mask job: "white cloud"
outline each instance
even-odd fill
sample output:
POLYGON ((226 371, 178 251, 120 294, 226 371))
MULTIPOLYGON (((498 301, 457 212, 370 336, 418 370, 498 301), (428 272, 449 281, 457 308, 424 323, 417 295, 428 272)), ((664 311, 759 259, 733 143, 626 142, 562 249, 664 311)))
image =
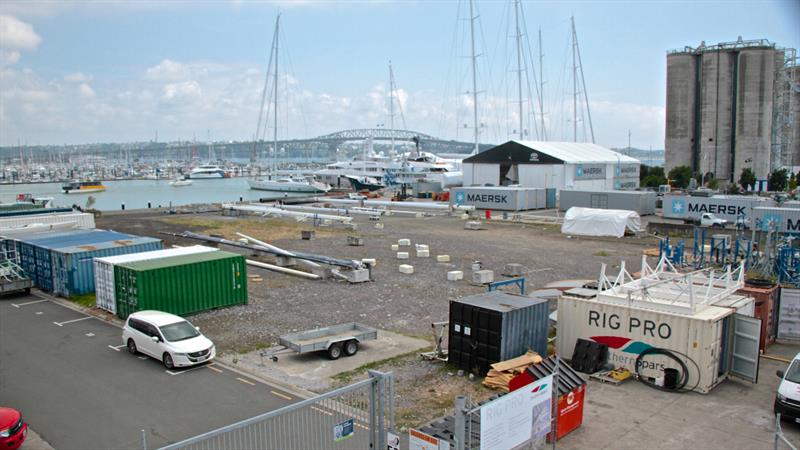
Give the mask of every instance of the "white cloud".
POLYGON ((34 30, 31 24, 22 21, 13 16, 4 14, 0 16, 0 48, 13 51, 24 50, 35 50, 41 42, 41 38, 34 30))
POLYGON ((162 98, 165 100, 182 100, 193 98, 197 98, 202 96, 202 91, 199 84, 195 80, 186 81, 177 83, 170 83, 163 86, 163 94, 162 98))
POLYGON ((0 49, 0 67, 10 65, 16 64, 20 59, 21 55, 19 51, 6 50, 0 49))
POLYGON ((76 72, 64 76, 64 80, 68 82, 77 83, 84 83, 92 81, 92 76, 85 74, 81 72, 76 72))
POLYGON ((78 88, 79 93, 81 97, 88 98, 94 98, 96 95, 95 91, 92 88, 89 84, 85 83, 81 83, 78 88))

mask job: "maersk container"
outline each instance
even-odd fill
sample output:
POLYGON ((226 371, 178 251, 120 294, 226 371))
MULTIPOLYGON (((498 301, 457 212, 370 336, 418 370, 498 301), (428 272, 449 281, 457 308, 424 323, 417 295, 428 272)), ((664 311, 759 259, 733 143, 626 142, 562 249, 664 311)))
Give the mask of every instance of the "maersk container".
POLYGON ((775 205, 775 201, 769 198, 753 196, 733 196, 717 195, 710 197, 705 197, 681 195, 665 195, 663 199, 662 208, 663 218, 680 219, 698 222, 703 213, 713 213, 716 217, 726 220, 731 223, 735 223, 741 216, 753 222, 753 209, 757 207, 771 207, 775 205))
POLYGON ((159 250, 164 246, 161 240, 155 238, 126 235, 124 238, 100 242, 92 244, 85 244, 61 248, 52 249, 51 255, 53 278, 53 292, 66 297, 90 293, 95 291, 93 258, 104 257, 159 250))
POLYGON ((7 235, 14 232, 23 231, 24 227, 28 227, 34 224, 39 224, 48 225, 64 223, 73 223, 75 228, 82 229, 95 229, 95 224, 94 215, 89 213, 78 213, 71 212, 67 213, 59 213, 19 216, 0 218, 0 235, 7 235))
POLYGON ((94 269, 96 300, 96 306, 112 313, 116 314, 116 292, 114 266, 119 264, 185 255, 219 251, 216 248, 199 245, 173 248, 137 253, 97 258, 94 259, 94 269))
POLYGON ((179 315, 187 315, 222 307, 246 304, 248 299, 245 258, 241 255, 223 251, 212 252, 119 264, 114 267, 117 305, 117 316, 123 319, 135 311, 154 309, 179 315))
POLYGON ((757 229, 763 231, 773 230, 782 233, 796 234, 800 233, 800 209, 791 208, 765 207, 753 208, 753 218, 750 223, 757 229))
POLYGON ((601 209, 628 210, 637 212, 640 216, 643 215, 655 214, 656 204, 656 192, 647 191, 592 190, 561 190, 559 194, 559 210, 565 211, 572 207, 577 207, 601 209))
MULTIPOLYGON (((635 372, 639 354, 652 347, 679 352, 689 358, 681 357, 690 371, 686 389, 694 387, 701 393, 707 393, 729 375, 755 374, 757 381, 760 321, 740 314, 750 312, 753 300, 735 295, 711 306, 707 306, 694 314, 683 314, 666 310, 625 306, 596 299, 563 294, 558 301, 557 353, 565 358, 571 358, 578 338, 608 345, 608 363, 635 372), (733 368, 747 368, 741 372, 733 368)), ((656 379, 663 377, 665 368, 681 369, 672 359, 658 355, 648 355, 641 363, 640 373, 645 377, 656 379)))
POLYGON ((546 208, 547 202, 545 189, 540 188, 513 186, 493 186, 477 187, 460 187, 451 189, 450 204, 460 206, 464 205, 473 206, 478 209, 509 211, 520 211, 546 208))
POLYGON ((483 374, 488 371, 491 364, 523 355, 529 349, 537 352, 543 356, 547 356, 547 339, 549 324, 549 308, 547 300, 530 298, 497 291, 493 291, 450 301, 448 361, 458 367, 483 374))

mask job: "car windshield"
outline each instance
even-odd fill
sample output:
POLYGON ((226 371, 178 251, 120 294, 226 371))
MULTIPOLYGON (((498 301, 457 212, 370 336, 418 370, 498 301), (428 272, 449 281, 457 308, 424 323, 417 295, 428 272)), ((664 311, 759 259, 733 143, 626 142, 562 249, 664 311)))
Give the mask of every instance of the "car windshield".
POLYGON ((184 340, 193 338, 201 334, 187 321, 182 321, 160 327, 161 332, 166 340, 171 342, 184 340))
POLYGON ((795 383, 800 384, 800 360, 795 360, 788 369, 785 376, 785 380, 795 383))

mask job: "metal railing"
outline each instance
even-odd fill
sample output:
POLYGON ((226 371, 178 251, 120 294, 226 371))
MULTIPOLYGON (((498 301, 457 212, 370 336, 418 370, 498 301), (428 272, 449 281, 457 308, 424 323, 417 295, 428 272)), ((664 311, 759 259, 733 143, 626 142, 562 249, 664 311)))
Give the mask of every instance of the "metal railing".
POLYGON ((783 444, 791 450, 798 450, 784 435, 782 431, 781 424, 781 414, 777 412, 776 419, 774 437, 774 450, 778 450, 784 447, 778 444, 783 444))
POLYGON ((386 449, 386 431, 394 429, 394 390, 392 373, 369 371, 369 378, 315 397, 308 399, 166 446, 160 450, 189 449, 269 449, 282 450, 349 449, 353 448, 386 449))

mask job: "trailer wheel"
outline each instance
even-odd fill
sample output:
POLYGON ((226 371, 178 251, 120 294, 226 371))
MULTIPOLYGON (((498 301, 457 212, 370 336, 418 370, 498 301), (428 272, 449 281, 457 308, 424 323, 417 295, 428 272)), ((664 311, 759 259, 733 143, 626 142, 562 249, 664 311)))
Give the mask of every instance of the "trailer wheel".
POLYGON ((342 344, 338 343, 332 345, 327 349, 329 359, 334 360, 339 359, 342 355, 342 344))
POLYGON ((357 341, 355 340, 348 340, 344 345, 344 352, 346 356, 350 356, 354 355, 358 352, 359 346, 357 341))

